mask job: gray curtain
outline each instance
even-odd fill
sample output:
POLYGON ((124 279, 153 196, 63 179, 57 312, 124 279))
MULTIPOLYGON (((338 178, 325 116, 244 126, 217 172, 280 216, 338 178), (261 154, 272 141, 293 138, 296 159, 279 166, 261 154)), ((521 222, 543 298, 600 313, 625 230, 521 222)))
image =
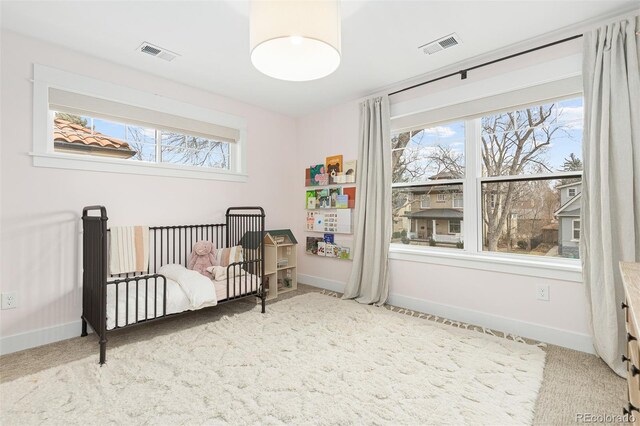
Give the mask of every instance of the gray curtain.
POLYGON ((583 144, 584 166, 582 204, 581 240, 580 244, 584 279, 591 317, 591 325, 595 349, 602 359, 619 375, 625 375, 626 371, 620 357, 626 350, 623 313, 619 306, 624 297, 618 263, 622 261, 640 261, 640 79, 639 52, 636 32, 640 27, 636 17, 602 27, 585 35, 583 68, 585 121, 583 144))
POLYGON ((384 96, 366 100, 360 104, 360 135, 357 165, 356 208, 354 239, 353 268, 343 296, 344 299, 356 299, 359 303, 382 305, 388 298, 388 254, 391 235, 391 167, 390 119, 388 97, 384 96))

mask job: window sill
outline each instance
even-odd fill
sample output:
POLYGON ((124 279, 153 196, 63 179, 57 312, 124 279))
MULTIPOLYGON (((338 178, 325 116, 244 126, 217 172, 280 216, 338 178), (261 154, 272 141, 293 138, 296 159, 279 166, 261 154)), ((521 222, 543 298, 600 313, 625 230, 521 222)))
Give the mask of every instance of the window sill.
POLYGON ((563 281, 582 282, 582 270, 580 261, 573 259, 548 259, 540 260, 537 255, 534 259, 523 258, 524 255, 495 254, 491 253, 470 253, 463 250, 451 249, 415 248, 397 244, 390 244, 389 259, 395 260, 434 264, 511 274, 554 279, 563 281))
POLYGON ((102 158, 80 155, 53 153, 29 153, 33 158, 33 166, 42 167, 117 173, 161 176, 196 179, 216 180, 236 182, 247 182, 248 178, 247 174, 222 170, 208 169, 198 167, 140 162, 133 163, 125 160, 102 158))

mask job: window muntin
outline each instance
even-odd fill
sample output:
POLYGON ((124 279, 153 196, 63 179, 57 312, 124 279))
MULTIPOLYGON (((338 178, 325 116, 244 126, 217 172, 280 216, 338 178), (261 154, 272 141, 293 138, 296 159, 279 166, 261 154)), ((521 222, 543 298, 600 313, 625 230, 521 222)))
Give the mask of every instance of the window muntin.
POLYGON ((455 193, 453 196, 453 208, 463 208, 463 194, 461 193, 455 193))
POLYGON ((116 156, 130 161, 141 161, 155 163, 163 163, 228 170, 230 169, 229 147, 230 143, 202 137, 117 122, 88 116, 81 116, 53 111, 54 115, 54 136, 60 125, 58 119, 62 119, 75 125, 75 131, 84 142, 79 141, 64 144, 64 148, 54 144, 54 152, 79 153, 102 157, 112 157, 116 156), (105 137, 114 142, 125 142, 109 151, 102 148, 99 143, 102 139, 95 143, 96 136, 105 137), (87 152, 86 147, 92 144, 96 147, 87 152), (121 151, 130 151, 125 154, 121 151))
POLYGON ((575 241, 579 241, 580 239, 580 220, 575 218, 572 222, 572 232, 573 240, 575 241))

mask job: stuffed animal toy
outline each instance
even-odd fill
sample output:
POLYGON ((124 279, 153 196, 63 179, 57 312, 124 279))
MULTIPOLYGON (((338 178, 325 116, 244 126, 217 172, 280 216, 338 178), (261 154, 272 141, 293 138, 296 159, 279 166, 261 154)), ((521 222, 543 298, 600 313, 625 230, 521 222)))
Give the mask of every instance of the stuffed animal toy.
POLYGON ((194 245, 188 264, 188 269, 194 270, 207 277, 212 279, 212 274, 206 269, 217 265, 216 256, 216 250, 210 241, 197 241, 194 245))

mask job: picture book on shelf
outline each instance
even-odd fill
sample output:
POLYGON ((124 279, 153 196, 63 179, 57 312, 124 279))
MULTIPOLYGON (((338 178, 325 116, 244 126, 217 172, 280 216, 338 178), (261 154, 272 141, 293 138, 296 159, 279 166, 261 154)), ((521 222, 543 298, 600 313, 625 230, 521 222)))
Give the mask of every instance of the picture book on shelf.
POLYGON ((328 175, 324 164, 319 164, 310 167, 310 177, 311 181, 310 186, 320 186, 328 184, 328 175))
POLYGON ((337 257, 341 258, 342 259, 350 259, 350 249, 349 247, 339 246, 338 249, 338 253, 337 257))
POLYGON ((311 181, 310 168, 306 168, 305 171, 305 186, 312 186, 311 181))
POLYGON ((346 179, 343 183, 355 183, 356 179, 356 160, 352 160, 344 162, 343 169, 346 179))
POLYGON ((336 203, 335 207, 338 208, 345 209, 343 208, 348 208, 348 196, 346 195, 338 195, 336 199, 336 203))
POLYGON ((348 208, 355 208, 356 192, 356 187, 347 187, 342 189, 342 191, 343 195, 347 195, 348 197, 348 208))
POLYGON ((322 241, 317 243, 317 255, 320 256, 326 256, 326 243, 322 241))
POLYGON ((334 178, 338 173, 342 172, 342 167, 343 155, 336 155, 332 156, 326 158, 326 171, 330 176, 330 183, 335 183, 334 178))
POLYGON ((334 234, 326 233, 325 232, 323 239, 325 243, 334 243, 334 234))
POLYGON ((330 188, 329 191, 331 207, 333 208, 337 207, 337 197, 342 194, 341 193, 341 187, 337 187, 333 188, 330 188))
POLYGON ((317 255, 318 253, 318 243, 323 241, 323 239, 319 237, 307 237, 306 240, 306 252, 309 254, 317 255))
POLYGON ((326 189, 318 190, 316 192, 317 202, 316 204, 317 208, 321 208, 322 209, 331 207, 331 200, 330 193, 329 189, 324 188, 326 189))
POLYGON ((316 209, 317 203, 317 198, 316 191, 314 190, 307 190, 306 193, 306 209, 316 209))

